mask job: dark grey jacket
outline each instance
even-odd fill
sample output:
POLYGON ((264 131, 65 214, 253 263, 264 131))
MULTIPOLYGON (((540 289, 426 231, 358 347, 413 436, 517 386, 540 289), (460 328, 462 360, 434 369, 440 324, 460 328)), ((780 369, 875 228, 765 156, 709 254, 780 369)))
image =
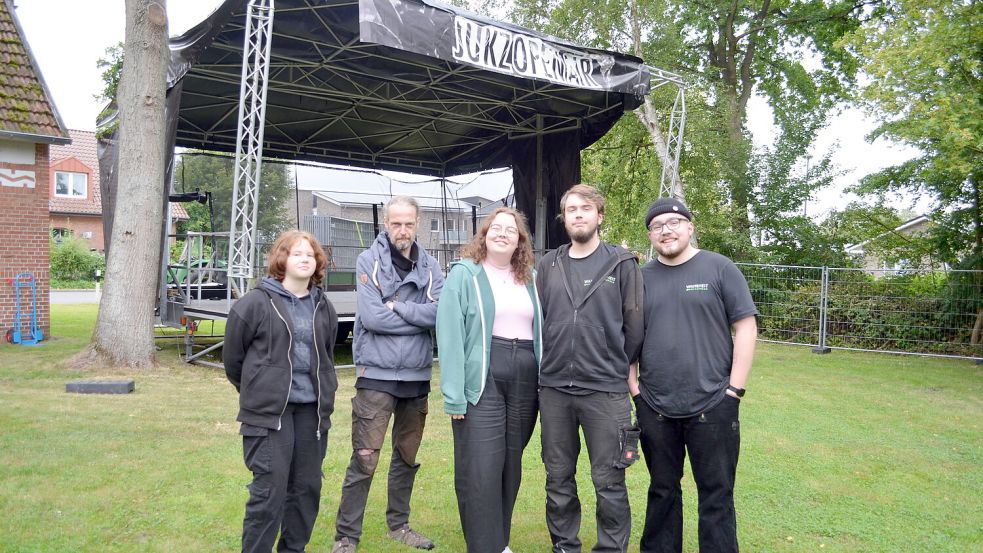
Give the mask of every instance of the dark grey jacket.
MULTIPOLYGON (((227 320, 223 350, 223 359, 227 377, 239 392, 240 410, 236 420, 254 426, 278 430, 281 424, 281 417, 288 403, 292 379, 291 347, 292 343, 293 323, 282 298, 259 286, 235 302, 227 320)), ((319 420, 318 438, 331 427, 330 416, 333 412, 337 378, 333 363, 333 352, 337 331, 337 314, 332 304, 318 288, 311 288, 315 303, 312 323, 314 340, 311 355, 311 379, 315 383, 319 420)))
POLYGON ((538 265, 537 286, 540 296, 543 315, 543 354, 540 375, 540 386, 561 388, 571 386, 606 392, 627 392, 628 363, 637 359, 644 335, 643 304, 643 283, 637 258, 625 249, 602 242, 595 253, 606 256, 607 260, 600 274, 596 276, 582 299, 575 299, 567 277, 569 244, 560 247, 544 256, 538 265))
POLYGON ((387 235, 383 232, 357 260, 357 302, 353 338, 353 354, 358 376, 380 380, 403 381, 430 381, 433 356, 433 343, 431 333, 436 324, 437 302, 443 286, 443 276, 437 261, 418 244, 418 262, 402 281, 393 265, 387 235), (395 306, 392 311, 385 305, 392 300, 395 306))

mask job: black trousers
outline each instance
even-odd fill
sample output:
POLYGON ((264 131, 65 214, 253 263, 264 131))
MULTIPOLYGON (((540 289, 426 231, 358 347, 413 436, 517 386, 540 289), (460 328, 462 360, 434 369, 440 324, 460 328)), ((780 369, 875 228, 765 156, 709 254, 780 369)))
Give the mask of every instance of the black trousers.
POLYGON ((631 518, 624 469, 616 468, 615 464, 620 458, 622 430, 632 426, 630 401, 627 393, 596 392, 586 395, 573 395, 551 388, 545 387, 540 390, 541 429, 543 458, 546 469, 546 516, 554 553, 580 553, 582 545, 578 535, 581 522, 581 505, 577 491, 576 470, 581 447, 580 432, 582 428, 591 464, 591 478, 595 489, 596 507, 597 542, 592 552, 626 552, 631 530, 631 518))
POLYGON ((716 406, 698 415, 684 418, 671 418, 654 411, 640 398, 636 399, 638 422, 642 430, 641 445, 646 465, 650 475, 645 522, 640 549, 641 553, 678 553, 682 551, 683 516, 681 482, 685 457, 688 451, 694 479, 698 492, 698 531, 700 551, 704 553, 737 553, 738 545, 733 493, 740 446, 739 400, 726 395, 716 406))
POLYGON ((454 439, 455 485, 460 517, 468 553, 501 553, 509 543, 513 511, 521 481, 523 452, 531 437, 535 426, 538 402, 538 372, 532 340, 509 340, 493 337, 487 381, 477 405, 469 405, 464 419, 451 421, 454 439))
POLYGON ((253 475, 245 510, 242 538, 242 551, 248 553, 268 553, 273 549, 278 533, 280 537, 277 547, 278 552, 303 552, 310 539, 319 509, 322 479, 322 464, 328 443, 326 433, 317 440, 318 420, 316 403, 302 404, 287 404, 282 418, 280 431, 247 427, 243 428, 244 462, 253 475))

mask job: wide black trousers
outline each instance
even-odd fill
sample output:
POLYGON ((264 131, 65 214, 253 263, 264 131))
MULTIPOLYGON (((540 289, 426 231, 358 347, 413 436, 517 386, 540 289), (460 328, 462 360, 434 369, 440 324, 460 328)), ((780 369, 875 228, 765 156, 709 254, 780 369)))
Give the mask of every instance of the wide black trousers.
POLYGON ((242 552, 247 553, 268 553, 273 549, 278 533, 280 537, 277 547, 278 552, 303 552, 310 538, 319 510, 322 479, 322 463, 326 453, 327 434, 317 440, 318 420, 316 403, 296 404, 290 403, 282 415, 280 431, 246 426, 242 429, 245 466, 254 474, 249 489, 249 498, 245 507, 242 538, 242 552))
POLYGON ((654 410, 639 396, 636 401, 639 426, 642 430, 641 445, 650 476, 645 521, 640 547, 641 553, 678 553, 682 551, 683 533, 683 512, 681 482, 687 452, 698 493, 698 534, 700 551, 706 553, 738 553, 734 491, 740 444, 739 400, 726 395, 721 402, 705 412, 686 418, 670 418, 654 410))
POLYGON ((461 522, 468 553, 501 553, 509 542, 513 511, 521 481, 523 451, 530 439, 536 423, 538 399, 538 371, 531 340, 509 340, 493 337, 486 385, 477 404, 469 405, 464 419, 452 420, 455 464, 455 485, 461 522))

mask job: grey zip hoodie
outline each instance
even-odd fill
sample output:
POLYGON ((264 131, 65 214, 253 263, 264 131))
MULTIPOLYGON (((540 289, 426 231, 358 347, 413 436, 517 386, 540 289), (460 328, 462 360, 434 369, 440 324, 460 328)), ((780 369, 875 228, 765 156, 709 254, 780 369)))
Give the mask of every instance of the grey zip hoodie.
POLYGON ((379 234, 371 246, 359 255, 357 262, 357 304, 354 328, 353 353, 358 375, 378 380, 401 381, 430 381, 433 355, 431 332, 436 322, 437 303, 444 279, 437 261, 418 244, 418 258, 413 270, 401 280, 392 262, 389 240, 384 232, 379 234), (394 306, 391 311, 385 304, 393 301, 394 306))
POLYGON ((312 287, 308 296, 299 298, 285 288, 280 280, 266 276, 260 283, 261 287, 282 297, 287 309, 292 333, 292 345, 290 354, 292 365, 292 379, 288 402, 294 403, 314 403, 317 398, 310 370, 313 354, 313 328, 312 324, 316 299, 321 292, 320 288, 312 287))

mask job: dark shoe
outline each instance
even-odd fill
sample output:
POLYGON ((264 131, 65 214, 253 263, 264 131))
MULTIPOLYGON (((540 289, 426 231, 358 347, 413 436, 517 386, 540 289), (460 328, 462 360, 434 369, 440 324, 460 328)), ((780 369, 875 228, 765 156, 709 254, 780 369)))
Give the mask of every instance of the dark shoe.
POLYGON ((393 539, 415 548, 427 550, 432 550, 435 546, 433 542, 418 532, 410 528, 408 524, 404 524, 403 526, 397 529, 389 531, 388 536, 393 539))
POLYGON ((330 553, 356 553, 357 544, 346 537, 343 537, 335 543, 330 553))

